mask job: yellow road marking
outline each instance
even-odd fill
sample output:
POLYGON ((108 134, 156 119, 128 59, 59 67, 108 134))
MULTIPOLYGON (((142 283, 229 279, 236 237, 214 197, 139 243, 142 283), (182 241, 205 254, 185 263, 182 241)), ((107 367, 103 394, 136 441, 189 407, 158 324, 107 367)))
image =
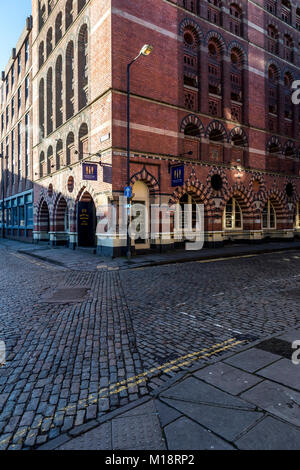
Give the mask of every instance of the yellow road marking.
POLYGON ((210 259, 206 260, 201 260, 195 262, 199 263, 207 263, 221 261, 236 259, 245 258, 250 258, 260 256, 259 254, 250 254, 248 255, 244 255, 227 257, 210 259))
POLYGON ((23 255, 11 252, 10 254, 20 259, 35 265, 38 266, 44 267, 50 270, 52 270, 59 271, 60 269, 55 267, 50 264, 49 264, 46 262, 40 261, 33 259, 31 259, 30 255, 23 255))
MULTIPOLYGON (((91 395, 85 399, 73 404, 60 409, 51 417, 43 418, 39 421, 36 429, 42 427, 42 423, 56 418, 59 413, 64 413, 72 409, 79 404, 87 408, 90 404, 97 403, 101 399, 107 399, 109 396, 114 395, 145 382, 148 380, 148 375, 161 370, 166 373, 180 368, 184 366, 189 365, 194 361, 210 357, 214 355, 232 348, 237 345, 242 344, 245 340, 240 341, 235 338, 232 338, 221 343, 218 343, 210 347, 197 352, 191 353, 157 367, 149 370, 143 373, 129 378, 129 379, 122 381, 100 390, 96 395, 91 395)), ((7 444, 12 439, 18 438, 21 440, 24 434, 32 428, 28 427, 17 432, 12 438, 6 438, 0 441, 0 445, 7 444)), ((55 428, 54 423, 49 428, 55 428)), ((32 438, 35 434, 31 434, 32 438)))

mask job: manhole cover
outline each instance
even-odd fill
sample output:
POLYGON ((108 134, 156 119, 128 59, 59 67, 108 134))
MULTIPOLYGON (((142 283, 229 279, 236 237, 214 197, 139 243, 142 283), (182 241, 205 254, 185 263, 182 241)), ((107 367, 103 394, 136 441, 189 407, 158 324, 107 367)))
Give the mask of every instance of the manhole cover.
POLYGON ((56 290, 56 291, 49 296, 41 299, 41 302, 52 303, 62 304, 67 303, 76 303, 84 301, 88 292, 89 292, 89 288, 83 288, 79 287, 81 288, 64 288, 56 290))
POLYGON ((286 341, 276 338, 271 338, 271 339, 264 341, 256 346, 256 348, 279 355, 287 359, 291 359, 293 351, 290 343, 286 341))

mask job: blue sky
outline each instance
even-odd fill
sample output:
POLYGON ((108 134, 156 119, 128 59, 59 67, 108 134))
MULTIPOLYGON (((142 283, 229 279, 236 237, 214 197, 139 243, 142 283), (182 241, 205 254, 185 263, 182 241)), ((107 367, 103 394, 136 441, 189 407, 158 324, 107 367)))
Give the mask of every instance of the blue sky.
POLYGON ((26 17, 31 14, 31 6, 32 0, 0 0, 0 71, 5 69, 7 63, 11 55, 11 50, 15 45, 25 26, 26 17))

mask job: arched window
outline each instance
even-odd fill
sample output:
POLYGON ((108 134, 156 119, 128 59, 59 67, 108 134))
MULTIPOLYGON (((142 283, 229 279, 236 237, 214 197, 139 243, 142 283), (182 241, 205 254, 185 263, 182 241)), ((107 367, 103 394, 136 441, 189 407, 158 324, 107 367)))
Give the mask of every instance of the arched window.
POLYGON ((242 229, 243 225, 242 212, 239 204, 236 199, 232 198, 231 198, 226 205, 224 212, 224 229, 227 230, 242 229))
POLYGON ((231 140, 232 146, 237 147, 244 147, 244 142, 241 136, 236 134, 236 135, 233 136, 231 140))
POLYGON ((197 225, 197 207, 196 202, 192 196, 192 195, 185 193, 181 198, 179 202, 181 210, 181 217, 180 224, 178 228, 184 230, 185 234, 189 229, 195 229, 197 225))
POLYGON ((53 45, 52 43, 53 39, 52 28, 49 28, 48 33, 47 31, 46 46, 46 50, 47 58, 48 58, 53 49, 53 45))
POLYGON ((209 140, 212 142, 223 142, 224 138, 222 133, 221 130, 217 129, 213 129, 209 135, 209 140))
POLYGON ((222 125, 217 121, 213 121, 209 126, 207 130, 207 135, 209 139, 209 160, 214 162, 223 163, 224 152, 224 148, 223 146, 226 132, 222 125))
POLYGON ((54 6, 54 4, 55 0, 48 0, 48 17, 51 12, 54 6))
POLYGON ((235 127, 230 133, 230 138, 232 147, 231 150, 231 162, 234 162, 235 164, 244 165, 244 152, 246 147, 248 147, 248 139, 246 134, 245 131, 238 127, 235 127))
POLYGON ((44 79, 41 79, 39 86, 39 123, 40 137, 42 140, 45 136, 45 96, 44 83, 44 79))
POLYGON ((184 135, 194 137, 199 137, 199 129, 195 124, 191 123, 185 127, 184 135))
POLYGON ((296 27, 299 32, 300 30, 300 10, 299 6, 296 10, 296 27))
POLYGON ((62 69, 62 58, 63 57, 59 56, 56 62, 55 74, 56 86, 56 128, 63 124, 63 90, 62 69))
POLYGON ((57 142, 56 149, 56 170, 58 170, 61 168, 62 162, 63 147, 63 143, 61 139, 60 138, 57 142))
POLYGON ((41 29, 45 23, 47 15, 47 13, 45 1, 41 2, 43 1, 39 0, 39 30, 41 30, 41 29))
POLYGON ((199 57, 199 47, 200 39, 197 32, 193 26, 188 26, 185 30, 183 35, 184 41, 184 51, 183 55, 184 61, 183 67, 184 73, 184 107, 192 111, 198 111, 198 98, 199 92, 198 87, 199 65, 200 64, 199 57))
POLYGON ((55 44, 57 44, 60 40, 62 37, 62 14, 61 12, 57 15, 55 23, 55 44))
POLYGON ((242 108, 241 104, 243 103, 243 56, 240 50, 233 48, 230 55, 231 63, 231 101, 232 99, 231 108, 231 116, 232 120, 240 122, 242 121, 242 108))
POLYGON ((291 24, 291 4, 289 0, 282 0, 281 5, 281 19, 285 22, 289 24, 291 24))
POLYGON ((81 125, 79 132, 79 160, 80 160, 86 156, 88 154, 89 150, 88 129, 88 127, 85 123, 81 125))
POLYGON ((291 95, 292 91, 292 87, 293 79, 292 75, 288 72, 286 72, 284 76, 284 114, 285 118, 290 120, 293 119, 293 108, 291 95))
POLYGON ((267 143, 267 144, 266 148, 268 153, 266 161, 266 169, 270 170, 271 171, 279 171, 280 169, 280 164, 281 160, 280 158, 282 155, 282 146, 280 141, 277 136, 272 136, 267 143))
POLYGON ((73 156, 75 148, 74 147, 74 134, 71 132, 70 132, 67 137, 67 145, 66 160, 66 164, 67 166, 73 163, 73 156))
POLYGON ((295 156, 295 148, 291 145, 286 145, 285 149, 284 150, 284 156, 290 158, 294 158, 295 156))
POLYGON ((44 42, 42 41, 39 46, 39 68, 41 68, 44 63, 44 42))
POLYGON ((88 102, 88 77, 89 73, 88 66, 88 34, 87 25, 83 25, 80 30, 78 41, 78 86, 79 106, 79 110, 86 106, 88 102))
POLYGON ((294 224, 295 228, 296 228, 300 229, 300 204, 299 201, 296 205, 296 209, 295 213, 294 224))
POLYGON ((42 178, 43 176, 43 169, 45 158, 44 152, 41 152, 39 162, 40 163, 39 168, 39 177, 42 178))
POLYGON ((49 135, 53 130, 53 78, 52 69, 51 67, 48 71, 47 76, 47 135, 49 135))
POLYGON ((209 99, 209 113, 213 116, 222 117, 222 65, 222 51, 221 46, 216 39, 211 39, 208 44, 208 73, 209 99))
POLYGON ((178 4, 187 10, 199 15, 200 13, 200 0, 178 0, 178 4))
POLYGON ((280 151, 280 147, 277 147, 279 146, 275 143, 271 143, 273 144, 270 144, 269 149, 269 153, 273 155, 279 155, 280 151))
POLYGON ((208 0, 208 4, 207 15, 208 21, 209 21, 217 25, 222 25, 222 13, 221 9, 222 5, 222 1, 220 0, 208 0))
POLYGON ((268 44, 268 51, 272 53, 273 54, 278 55, 279 53, 279 36, 277 28, 273 25, 269 25, 267 29, 268 35, 268 40, 267 38, 268 44))
POLYGON ((53 154, 53 149, 51 145, 48 149, 47 154, 47 173, 48 175, 51 174, 52 165, 53 163, 52 164, 53 154))
POLYGON ((65 28, 66 30, 70 27, 73 22, 73 0, 67 0, 67 1, 65 9, 65 28))
POLYGON ((230 6, 230 31, 234 34, 241 37, 243 36, 243 21, 242 23, 243 16, 241 8, 236 4, 232 3, 230 6))
POLYGON ((268 99, 269 121, 269 128, 271 132, 278 132, 278 113, 279 91, 279 73, 277 67, 274 65, 270 65, 268 72, 268 99))
POLYGON ((78 13, 80 13, 80 12, 84 7, 86 3, 86 0, 78 0, 78 13))
POLYGON ((189 123, 191 124, 187 124, 184 130, 184 153, 186 156, 189 155, 193 158, 198 159, 200 158, 200 131, 197 125, 193 123, 189 123))
POLYGON ((278 14, 277 13, 277 0, 265 0, 266 2, 266 8, 268 12, 274 15, 278 14))
POLYGON ((266 204, 263 210, 262 215, 262 228, 265 229, 276 229, 276 213, 274 208, 273 205, 270 200, 266 203, 266 204))
POLYGON ((73 116, 74 112, 74 46, 72 41, 67 45, 66 58, 66 82, 68 85, 66 89, 66 118, 68 119, 73 116))
POLYGON ((289 34, 285 34, 284 37, 284 58, 288 61, 293 63, 294 61, 294 43, 292 38, 289 34))

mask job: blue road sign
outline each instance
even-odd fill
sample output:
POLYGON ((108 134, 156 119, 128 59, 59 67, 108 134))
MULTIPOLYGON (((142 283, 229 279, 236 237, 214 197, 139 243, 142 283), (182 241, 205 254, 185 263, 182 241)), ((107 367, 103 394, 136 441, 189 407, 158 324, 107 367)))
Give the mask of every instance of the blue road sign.
POLYGON ((126 188, 125 186, 124 195, 127 198, 131 198, 132 196, 132 188, 131 186, 127 186, 126 188))

